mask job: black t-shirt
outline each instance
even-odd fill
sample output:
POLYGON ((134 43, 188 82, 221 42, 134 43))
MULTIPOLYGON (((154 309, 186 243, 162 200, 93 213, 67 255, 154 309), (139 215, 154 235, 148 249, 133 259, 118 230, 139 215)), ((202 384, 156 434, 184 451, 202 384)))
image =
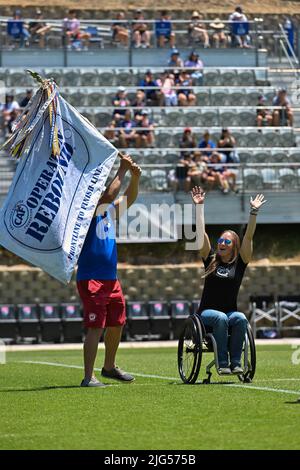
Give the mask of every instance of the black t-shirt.
MULTIPOLYGON (((227 313, 233 311, 237 311, 237 297, 247 264, 244 263, 240 255, 239 255, 234 263, 221 263, 214 272, 205 278, 205 282, 199 309, 200 314, 204 309, 212 309, 227 313)), ((206 260, 203 259, 204 265, 206 270, 210 263, 214 252, 211 250, 206 260)))

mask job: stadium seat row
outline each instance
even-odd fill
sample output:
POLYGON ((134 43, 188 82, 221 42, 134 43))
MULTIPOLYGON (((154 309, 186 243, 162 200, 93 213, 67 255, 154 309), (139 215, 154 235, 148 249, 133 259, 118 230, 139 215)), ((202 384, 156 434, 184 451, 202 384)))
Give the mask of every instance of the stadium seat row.
MULTIPOLYGON (((82 341, 84 333, 82 318, 82 310, 80 304, 74 303, 54 304, 21 304, 16 306, 11 304, 0 304, 0 338, 8 342, 32 341, 37 342, 59 342, 82 341)), ((198 305, 198 301, 191 302, 179 300, 170 303, 162 301, 141 302, 137 301, 127 302, 127 324, 123 334, 123 339, 148 339, 156 337, 158 339, 168 339, 177 338, 183 321, 192 312, 196 312, 198 305)))
MULTIPOLYGON (((196 109, 192 107, 183 109, 179 108, 173 109, 164 109, 160 108, 156 112, 155 108, 150 108, 154 115, 153 120, 156 125, 164 125, 172 127, 186 126, 190 127, 193 125, 199 127, 204 127, 208 128, 213 127, 252 127, 256 126, 256 112, 254 109, 250 110, 243 110, 243 108, 227 110, 209 109, 196 109)), ((117 108, 85 107, 78 107, 79 112, 81 113, 91 122, 97 127, 105 127, 109 125, 113 118, 113 111, 117 108)), ((283 125, 286 126, 286 121, 283 125)))
MULTIPOLYGON (((140 81, 144 76, 147 68, 123 68, 117 69, 105 68, 107 69, 85 67, 77 68, 65 67, 67 68, 49 68, 37 70, 43 77, 49 78, 53 77, 59 86, 110 86, 121 85, 126 86, 133 85, 138 85, 140 81)), ((250 69, 224 69, 206 68, 203 72, 203 86, 254 86, 256 83, 256 78, 255 71, 250 69)), ((19 86, 32 86, 33 82, 32 78, 24 72, 24 68, 14 68, 6 69, 2 68, 0 71, 0 80, 4 81, 6 86, 14 87, 19 86)), ((153 76, 157 79, 166 68, 154 69, 153 76)))

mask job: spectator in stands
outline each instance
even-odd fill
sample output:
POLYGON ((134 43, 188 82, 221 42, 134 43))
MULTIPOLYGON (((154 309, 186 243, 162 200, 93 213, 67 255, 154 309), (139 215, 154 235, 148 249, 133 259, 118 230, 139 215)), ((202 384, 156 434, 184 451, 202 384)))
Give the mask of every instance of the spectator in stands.
POLYGON ((155 139, 154 136, 154 124, 152 120, 151 120, 149 116, 149 112, 145 109, 141 111, 141 118, 137 117, 137 127, 136 133, 137 131, 138 138, 136 144, 137 147, 149 147, 154 148, 155 139), (139 130, 138 128, 142 128, 142 130, 139 130))
POLYGON ((194 165, 193 156, 192 152, 185 152, 184 156, 180 158, 176 166, 175 171, 171 171, 169 175, 169 181, 171 186, 174 191, 183 190, 187 193, 190 189, 191 185, 191 179, 188 175, 189 171, 194 165))
POLYGON ((208 156, 210 156, 212 152, 210 149, 212 149, 216 148, 216 146, 215 142, 210 139, 210 135, 209 131, 205 131, 202 138, 199 143, 198 146, 202 151, 203 155, 210 157, 208 156))
POLYGON ((214 182, 225 195, 229 192, 229 184, 225 175, 225 168, 222 164, 223 162, 223 158, 218 152, 214 151, 209 158, 209 176, 214 177, 214 182))
POLYGON ((172 24, 170 18, 167 11, 163 11, 162 10, 160 19, 155 21, 155 32, 158 44, 158 47, 164 47, 165 44, 168 40, 170 43, 170 47, 173 48, 175 47, 175 34, 172 30, 172 24))
POLYGON ((248 20, 241 7, 239 6, 235 8, 235 10, 229 17, 229 21, 232 23, 231 26, 232 45, 235 46, 247 48, 250 47, 249 42, 250 39, 248 34, 249 28, 249 24, 248 20))
POLYGON ((188 58, 184 63, 184 67, 190 68, 194 68, 188 71, 190 73, 192 78, 196 85, 202 85, 203 81, 203 63, 199 58, 199 54, 194 51, 192 51, 188 58))
POLYGON ((124 46, 127 47, 129 42, 129 31, 124 12, 119 12, 117 15, 117 20, 116 22, 112 24, 112 37, 113 41, 119 43, 124 46))
MULTIPOLYGON (((219 369, 218 373, 222 375, 241 374, 245 371, 241 365, 241 357, 247 329, 247 320, 244 314, 237 311, 237 297, 245 270, 251 259, 253 239, 256 226, 256 216, 262 205, 266 202, 263 195, 257 195, 254 200, 250 198, 250 215, 245 234, 241 246, 239 236, 231 230, 224 230, 218 240, 217 251, 213 250, 207 233, 204 233, 204 242, 199 254, 203 260, 205 269, 204 277, 205 281, 198 313, 205 327, 213 327, 213 335, 217 344, 219 369), (229 340, 228 333, 229 328, 231 331, 229 340)), ((200 187, 192 190, 192 197, 195 204, 204 204, 205 195, 200 187)), ((205 229, 204 224, 204 219, 200 218, 201 227, 202 229, 199 238, 205 229)))
POLYGON ((2 125, 4 130, 5 136, 7 136, 11 134, 12 130, 12 124, 17 117, 20 111, 20 107, 18 103, 14 98, 14 94, 8 93, 5 97, 5 103, 0 105, 0 109, 2 117, 2 125))
POLYGON ((112 120, 108 126, 107 127, 103 135, 110 143, 117 147, 120 146, 119 139, 119 131, 115 129, 118 127, 118 123, 116 120, 112 120))
POLYGON ((229 130, 230 129, 224 128, 226 129, 222 129, 221 135, 217 145, 219 149, 226 149, 226 150, 222 150, 222 154, 224 154, 226 158, 225 163, 239 163, 239 159, 237 151, 234 149, 236 145, 236 141, 235 139, 229 130), (227 150, 228 149, 233 149, 231 150, 227 150))
POLYGON ((20 108, 25 108, 31 99, 33 95, 33 91, 32 89, 28 89, 26 90, 26 94, 25 96, 19 103, 20 108))
POLYGON ((180 52, 176 49, 173 49, 171 53, 170 58, 168 62, 168 66, 171 68, 175 68, 175 69, 183 67, 183 61, 180 56, 180 52))
POLYGON ((290 102, 289 98, 287 96, 287 90, 284 88, 280 88, 277 93, 273 100, 273 106, 281 106, 283 109, 278 109, 273 111, 273 125, 277 127, 282 126, 290 125, 292 128, 293 124, 293 113, 290 102))
POLYGON ((149 31, 147 23, 144 22, 144 16, 142 10, 138 9, 137 11, 136 9, 133 19, 136 21, 133 23, 132 30, 132 36, 134 47, 137 48, 141 47, 148 48, 150 47, 151 32, 149 31))
MULTIPOLYGON (((160 104, 161 96, 160 90, 156 89, 151 89, 147 90, 148 89, 144 90, 147 104, 152 106, 153 105, 158 105, 160 104)), ((149 88, 153 87, 157 87, 161 85, 161 82, 158 82, 154 77, 150 69, 145 74, 144 78, 140 81, 138 86, 143 87, 149 87, 149 88)))
POLYGON ((213 31, 211 41, 212 39, 212 44, 214 48, 226 47, 228 43, 228 38, 225 32, 225 27, 224 23, 221 22, 219 18, 216 18, 213 22, 209 24, 210 27, 213 31))
MULTIPOLYGON (((179 147, 183 149, 189 149, 196 148, 197 144, 195 135, 192 133, 192 129, 190 128, 185 128, 180 140, 179 147)), ((181 152, 182 157, 183 156, 185 152, 181 152)))
POLYGON ((67 46, 70 47, 80 48, 82 43, 85 49, 89 48, 88 47, 89 41, 91 34, 87 32, 82 32, 80 29, 80 21, 77 17, 79 13, 75 10, 69 10, 68 15, 63 21, 63 29, 67 42, 67 46))
POLYGON ((201 42, 204 44, 204 48, 206 48, 210 47, 209 41, 209 37, 205 22, 204 24, 203 21, 203 15, 199 15, 201 14, 197 11, 194 11, 192 14, 191 18, 191 22, 188 26, 188 35, 192 42, 201 42))
POLYGON ((162 105, 169 106, 176 106, 178 105, 178 101, 177 94, 174 88, 175 84, 175 79, 173 74, 168 72, 169 71, 165 71, 162 75, 161 83, 161 87, 162 99, 161 101, 162 105))
POLYGON ((258 105, 256 120, 257 126, 260 127, 264 126, 264 125, 268 126, 272 126, 273 122, 273 118, 272 114, 270 110, 266 108, 262 109, 258 109, 265 105, 266 99, 263 95, 258 96, 258 100, 257 107, 258 105))
POLYGON ((194 84, 193 83, 192 79, 189 73, 185 70, 181 70, 179 73, 177 78, 175 78, 175 85, 182 88, 177 89, 178 103, 181 106, 195 106, 196 104, 196 96, 191 88, 184 88, 186 87, 190 87, 194 84))
POLYGON ((228 193, 230 189, 235 192, 238 192, 236 185, 236 174, 232 170, 227 167, 223 166, 224 160, 221 154, 215 151, 214 151, 210 157, 210 162, 211 164, 210 169, 214 174, 217 183, 218 183, 221 190, 224 194, 228 193))
POLYGON ((124 116, 126 111, 124 108, 131 106, 130 100, 126 97, 127 93, 125 87, 121 86, 119 86, 117 92, 115 96, 112 100, 112 105, 118 109, 114 110, 113 115, 114 119, 118 114, 117 118, 121 116, 124 116))
POLYGON ((24 21, 22 17, 22 13, 21 10, 15 10, 14 14, 12 19, 8 21, 7 26, 7 30, 9 38, 16 40, 20 40, 20 47, 27 46, 29 46, 29 42, 30 34, 24 21))
POLYGON ((208 189, 210 188, 209 172, 207 164, 207 157, 203 156, 200 151, 193 151, 193 161, 194 165, 191 166, 188 171, 188 176, 190 179, 192 187, 196 185, 208 189))
POLYGON ((141 115, 143 109, 146 105, 146 96, 144 91, 142 90, 137 90, 136 93, 136 95, 133 101, 132 102, 132 106, 137 109, 134 110, 135 118, 136 116, 137 115, 141 115))
POLYGON ((47 24, 46 22, 42 21, 43 17, 42 12, 39 8, 36 12, 35 17, 36 21, 33 21, 29 23, 29 32, 33 40, 36 38, 38 39, 40 49, 45 47, 45 37, 47 33, 51 30, 52 26, 47 24))
POLYGON ((136 147, 138 142, 140 141, 138 133, 136 132, 136 128, 137 126, 136 121, 132 119, 132 113, 130 109, 126 109, 124 116, 125 117, 121 120, 120 127, 121 127, 119 137, 120 146, 123 148, 133 147, 132 146, 136 147))

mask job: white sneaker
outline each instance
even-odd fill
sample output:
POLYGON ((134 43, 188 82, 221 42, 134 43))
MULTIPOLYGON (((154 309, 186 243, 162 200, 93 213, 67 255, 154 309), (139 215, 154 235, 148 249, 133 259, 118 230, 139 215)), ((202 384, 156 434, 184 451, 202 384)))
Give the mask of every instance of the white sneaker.
POLYGON ((243 374, 244 371, 242 367, 238 366, 235 366, 235 367, 230 370, 232 370, 232 374, 234 374, 238 375, 243 374))
POLYGON ((231 373, 232 373, 230 368, 228 367, 220 367, 218 370, 219 375, 231 375, 231 373))
POLYGON ((107 385, 102 383, 99 381, 94 377, 93 376, 90 380, 86 379, 83 379, 80 386, 83 387, 106 387, 107 385))

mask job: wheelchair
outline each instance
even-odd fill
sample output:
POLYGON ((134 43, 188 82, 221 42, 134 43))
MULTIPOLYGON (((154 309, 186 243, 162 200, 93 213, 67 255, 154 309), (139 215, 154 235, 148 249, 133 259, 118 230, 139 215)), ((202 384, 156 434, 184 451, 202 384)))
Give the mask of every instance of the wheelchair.
MULTIPOLYGON (((206 370, 207 377, 201 382, 204 384, 209 384, 211 379, 212 374, 211 370, 214 365, 218 374, 218 368, 219 368, 217 352, 217 345, 212 333, 212 329, 204 326, 200 316, 195 313, 189 316, 186 320, 179 338, 178 345, 178 368, 179 374, 183 382, 187 384, 193 384, 197 381, 200 370, 202 359, 202 355, 207 352, 214 352, 214 359, 207 365, 206 370)), ((250 383, 255 375, 256 365, 256 351, 254 337, 250 324, 248 322, 242 353, 242 363, 243 373, 237 376, 242 383, 250 383)), ((232 377, 228 373, 228 376, 221 377, 232 377)), ((230 339, 230 329, 229 331, 229 341, 230 339)))

